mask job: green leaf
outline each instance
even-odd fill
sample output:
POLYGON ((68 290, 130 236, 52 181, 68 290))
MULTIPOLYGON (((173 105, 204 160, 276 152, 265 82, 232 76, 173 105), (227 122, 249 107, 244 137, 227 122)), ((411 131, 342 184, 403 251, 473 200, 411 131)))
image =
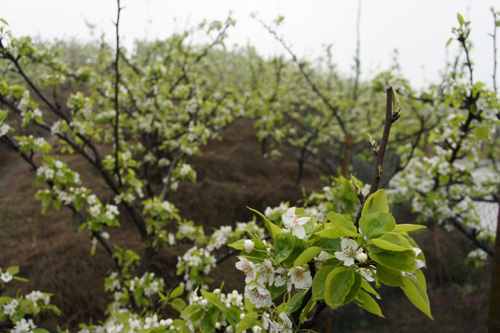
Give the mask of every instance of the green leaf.
POLYGON ((217 324, 218 315, 219 311, 211 311, 213 312, 206 313, 201 322, 201 328, 202 328, 204 332, 213 332, 215 328, 216 322, 217 324))
POLYGON ((344 300, 349 293, 355 281, 354 270, 344 267, 338 267, 328 274, 326 281, 326 285, 324 293, 324 298, 327 305, 334 309, 344 304, 344 300))
POLYGON ((12 275, 17 275, 15 274, 19 273, 19 266, 13 266, 8 268, 7 269, 7 273, 11 274, 12 275))
POLYGON ((457 17, 460 24, 460 25, 464 25, 465 22, 463 16, 459 13, 457 13, 457 17))
POLYGON ((417 280, 421 283, 425 290, 427 290, 426 281, 426 279, 421 269, 420 269, 416 271, 416 276, 417 280))
POLYGON ((409 276, 402 276, 403 284, 402 288, 405 294, 412 303, 421 311, 425 314, 431 319, 434 319, 431 314, 429 300, 425 289, 420 282, 420 281, 413 277, 409 276))
POLYGON ((380 282, 389 286, 395 287, 399 287, 403 285, 402 279, 402 275, 400 271, 396 270, 383 266, 379 266, 377 269, 376 275, 380 282))
POLYGON ((382 213, 389 213, 389 208, 385 192, 385 190, 379 190, 374 193, 365 201, 362 212, 362 216, 366 215, 367 214, 379 212, 382 213))
POLYGON ((381 297, 369 283, 364 279, 362 279, 361 288, 365 290, 366 292, 370 293, 375 296, 379 299, 381 299, 381 297))
POLYGON ((283 233, 283 232, 275 235, 274 239, 275 243, 275 250, 279 253, 275 259, 275 263, 278 264, 284 260, 292 253, 296 240, 296 238, 289 233, 283 233))
POLYGON ((333 266, 323 266, 322 268, 317 271, 314 277, 312 285, 312 289, 313 299, 318 300, 323 299, 324 297, 324 293, 326 285, 326 280, 329 274, 335 267, 333 266))
POLYGON ((301 239, 296 239, 292 253, 283 261, 283 265, 287 268, 293 267, 292 266, 294 262, 307 248, 307 242, 301 239))
POLYGON ((361 230, 363 234, 369 238, 374 238, 378 237, 387 232, 390 232, 394 230, 396 226, 395 218, 390 213, 376 212, 363 215, 360 219, 359 224, 361 230))
POLYGON ((374 314, 383 318, 385 318, 382 313, 380 308, 376 301, 367 293, 361 290, 355 300, 356 303, 363 308, 369 312, 374 314))
POLYGON ((370 258, 382 265, 393 269, 408 272, 414 272, 416 267, 415 254, 413 250, 399 251, 401 252, 391 251, 386 251, 379 248, 373 245, 369 245, 368 248, 370 258))
POLYGON ((203 311, 203 309, 200 305, 196 304, 191 304, 182 311, 180 315, 182 319, 189 319, 201 311, 203 311))
POLYGON ((297 310, 301 306, 306 290, 301 290, 293 296, 290 300, 287 305, 287 311, 288 313, 292 313, 297 310))
POLYGON ((21 282, 26 282, 30 281, 28 279, 16 276, 14 276, 13 279, 21 282))
POLYGON ((8 111, 1 110, 0 113, 0 123, 4 121, 6 118, 8 114, 8 111))
POLYGON ((344 301, 344 304, 346 304, 350 302, 356 297, 359 292, 361 288, 362 281, 364 280, 361 275, 361 274, 355 272, 354 275, 355 279, 350 291, 349 292, 346 297, 344 301))
POLYGON ((361 236, 357 231, 356 226, 355 228, 354 223, 348 220, 342 215, 334 212, 331 212, 326 215, 327 219, 331 222, 332 226, 341 232, 343 236, 357 237, 361 237, 361 236))
POLYGON ((308 248, 303 252, 299 255, 299 256, 295 261, 293 267, 302 266, 310 261, 316 257, 322 250, 320 247, 314 246, 309 248, 308 248))
POLYGON ((395 229, 392 231, 399 233, 407 232, 412 231, 418 230, 426 228, 427 227, 423 225, 407 224, 397 224, 395 229))
POLYGON ((40 328, 36 328, 31 332, 36 333, 49 333, 49 331, 45 329, 40 328))
POLYGON ((179 286, 172 291, 170 295, 171 298, 175 298, 181 296, 183 294, 184 290, 184 285, 180 285, 182 286, 179 286))
POLYGON ((268 231, 273 238, 278 234, 282 232, 282 229, 277 226, 269 220, 261 213, 260 212, 249 207, 247 207, 248 209, 257 214, 265 221, 266 229, 267 227, 268 231))
POLYGON ((340 230, 334 227, 332 223, 325 223, 324 225, 324 229, 317 233, 315 234, 318 236, 323 237, 329 239, 337 239, 343 237, 344 237, 344 235, 341 230, 340 230))
POLYGON ((8 303, 12 301, 12 298, 11 297, 3 296, 1 297, 0 298, 0 308, 2 308, 4 304, 8 303))
POLYGON ((451 38, 447 41, 446 46, 447 48, 451 43, 453 40, 453 38, 451 38))
POLYGON ((241 239, 239 240, 234 242, 228 245, 230 247, 234 248, 234 249, 242 251, 244 248, 245 239, 241 239))
POLYGON ((408 250, 412 250, 411 244, 402 236, 396 233, 390 232, 384 234, 378 238, 371 239, 371 242, 380 248, 387 250, 399 252, 408 250))
POLYGON ((220 297, 203 289, 201 289, 201 293, 203 297, 204 297, 211 303, 222 311, 224 312, 226 309, 225 304, 218 298, 220 297))
POLYGON ((187 304, 186 303, 183 299, 179 298, 174 298, 170 303, 170 304, 172 307, 173 308, 180 313, 183 311, 187 304))
POLYGON ((246 313, 245 316, 238 324, 236 331, 238 333, 244 332, 247 329, 254 323, 257 321, 258 317, 258 313, 254 312, 249 312, 251 313, 246 313))

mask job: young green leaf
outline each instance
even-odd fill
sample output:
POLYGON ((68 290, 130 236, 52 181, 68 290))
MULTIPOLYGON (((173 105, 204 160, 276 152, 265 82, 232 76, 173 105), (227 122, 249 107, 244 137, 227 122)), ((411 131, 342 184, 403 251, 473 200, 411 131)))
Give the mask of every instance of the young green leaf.
POLYGON ((402 288, 405 294, 412 303, 421 311, 425 314, 431 319, 434 320, 433 316, 431 314, 430 307, 430 303, 425 289, 422 285, 419 280, 411 276, 403 276, 402 278, 403 284, 402 288))
POLYGON ((387 250, 399 252, 409 250, 413 249, 412 248, 411 244, 402 236, 396 233, 391 232, 387 232, 378 238, 371 239, 371 242, 380 248, 387 250))
POLYGON ((355 279, 350 291, 349 292, 346 297, 344 301, 344 304, 346 304, 352 301, 358 294, 361 288, 362 282, 364 280, 361 275, 362 274, 356 273, 354 273, 354 275, 355 279))
POLYGON ((358 295, 355 301, 358 305, 362 307, 366 310, 374 314, 383 318, 385 318, 382 313, 380 308, 376 301, 367 293, 361 290, 358 295))
POLYGON ((360 219, 359 224, 360 228, 364 235, 369 238, 375 238, 380 236, 387 232, 390 232, 394 230, 396 226, 395 218, 390 213, 376 212, 363 215, 360 219))
POLYGON ((381 297, 375 290, 366 280, 362 279, 361 286, 361 288, 365 290, 367 292, 373 295, 379 299, 381 299, 381 297))
POLYGON ((342 235, 342 237, 346 236, 355 237, 362 237, 360 236, 362 235, 358 234, 358 231, 354 225, 354 223, 348 220, 343 216, 339 214, 334 212, 331 212, 326 215, 326 218, 332 223, 332 227, 338 230, 342 235))
POLYGON ((316 273, 314 277, 312 287, 313 299, 318 300, 323 299, 324 297, 324 293, 326 285, 326 280, 329 274, 335 267, 333 266, 328 265, 323 267, 319 270, 316 273))
POLYGON ((353 270, 345 267, 338 267, 328 274, 325 284, 326 284, 324 294, 324 298, 327 305, 334 309, 344 304, 344 300, 349 293, 355 281, 355 276, 353 270))
POLYGON ((282 229, 277 226, 265 217, 265 215, 264 215, 258 211, 249 207, 247 207, 248 209, 257 214, 265 221, 266 229, 267 227, 268 231, 273 238, 275 237, 275 235, 283 231, 282 230, 282 229))
POLYGON ((391 251, 386 251, 372 245, 369 245, 368 248, 370 258, 382 265, 393 269, 408 272, 414 272, 416 267, 415 254, 413 250, 399 251, 401 252, 391 251))
POLYGON ((319 254, 322 250, 320 247, 314 246, 309 248, 308 248, 303 252, 299 255, 299 256, 295 261, 293 267, 302 266, 310 261, 319 254))
POLYGON ((239 333, 243 332, 250 327, 253 323, 257 321, 258 317, 258 313, 254 312, 249 312, 251 313, 246 313, 244 318, 239 322, 237 327, 236 332, 239 333))
POLYGON ((284 232, 276 234, 275 239, 275 245, 274 243, 275 248, 278 253, 277 257, 275 259, 275 263, 278 264, 280 263, 288 257, 292 252, 293 251, 296 240, 296 238, 289 233, 282 233, 284 232))
POLYGON ((377 268, 377 272, 376 274, 380 282, 389 286, 395 287, 399 287, 403 284, 402 280, 402 276, 400 271, 389 268, 381 265, 377 268))
POLYGON ((374 193, 365 201, 362 212, 362 216, 368 214, 378 212, 385 213, 389 213, 389 208, 385 192, 385 190, 379 190, 374 193))
POLYGON ((288 313, 292 313, 297 310, 301 306, 306 290, 301 290, 293 296, 290 300, 287 305, 287 311, 288 313))
POLYGON ((412 231, 418 230, 426 228, 427 227, 423 225, 407 224, 397 224, 394 230, 392 231, 399 233, 407 232, 412 231))

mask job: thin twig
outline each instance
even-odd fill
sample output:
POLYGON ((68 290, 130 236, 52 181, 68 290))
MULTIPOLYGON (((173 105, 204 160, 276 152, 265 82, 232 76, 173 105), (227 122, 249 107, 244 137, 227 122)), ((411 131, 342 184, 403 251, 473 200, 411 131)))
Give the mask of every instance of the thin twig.
POLYGON ((377 153, 377 158, 375 166, 374 175, 372 181, 370 190, 366 197, 364 202, 360 205, 358 211, 354 224, 357 226, 361 217, 362 207, 363 209, 364 204, 371 194, 375 193, 379 186, 380 180, 382 176, 382 170, 385 152, 389 137, 391 127, 394 121, 398 120, 399 114, 397 113, 393 113, 393 103, 394 91, 392 87, 388 87, 386 90, 386 109, 385 122, 382 140, 377 153))
POLYGON ((119 162, 119 116, 120 112, 119 107, 119 83, 120 79, 119 64, 120 53, 119 32, 119 28, 120 14, 122 9, 120 6, 120 0, 117 0, 117 4, 118 8, 117 13, 117 19, 115 24, 116 30, 116 48, 114 68, 115 72, 115 87, 114 96, 115 118, 114 128, 115 150, 115 173, 118 179, 118 184, 121 189, 122 185, 122 181, 120 173, 119 162))

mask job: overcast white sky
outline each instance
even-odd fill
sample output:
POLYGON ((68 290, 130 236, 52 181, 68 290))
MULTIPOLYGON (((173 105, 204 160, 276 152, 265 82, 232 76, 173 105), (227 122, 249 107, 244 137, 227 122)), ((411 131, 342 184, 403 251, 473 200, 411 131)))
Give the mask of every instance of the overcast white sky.
MULTIPOLYGON (((230 12, 237 22, 235 27, 229 30, 228 44, 255 45, 262 54, 269 56, 286 52, 281 47, 258 22, 250 17, 250 13, 257 12, 259 17, 268 22, 281 15, 285 17, 280 33, 298 56, 312 59, 322 54, 325 45, 333 44, 334 59, 343 73, 350 73, 356 46, 357 0, 245 0, 122 0, 123 11, 120 27, 122 38, 126 46, 131 47, 134 39, 147 39, 163 38, 192 26, 206 19, 224 20, 230 12)), ((395 48, 399 51, 399 60, 404 75, 417 87, 438 80, 438 71, 444 68, 446 57, 446 41, 452 36, 451 29, 457 25, 456 13, 460 12, 467 19, 472 20, 472 38, 474 42, 472 57, 476 64, 476 80, 482 80, 490 86, 493 66, 493 40, 489 35, 493 30, 493 19, 489 8, 497 4, 496 11, 500 10, 500 1, 488 0, 361 0, 361 60, 363 77, 369 79, 378 71, 388 69, 395 48)), ((84 39, 90 39, 90 32, 84 21, 97 25, 98 31, 104 31, 111 41, 114 33, 113 21, 116 17, 116 0, 0 0, 0 17, 6 20, 15 36, 30 35, 49 39, 75 36, 84 39)), ((449 56, 455 54, 456 48, 450 47, 449 56)))

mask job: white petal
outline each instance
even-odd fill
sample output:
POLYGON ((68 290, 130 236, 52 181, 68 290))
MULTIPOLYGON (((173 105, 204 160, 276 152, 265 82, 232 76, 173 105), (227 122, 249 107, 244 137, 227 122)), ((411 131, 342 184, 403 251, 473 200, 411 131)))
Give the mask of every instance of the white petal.
POLYGON ((354 259, 352 258, 347 258, 344 262, 344 266, 348 266, 347 267, 354 265, 354 259))
POLYGON ((299 226, 296 226, 292 233, 292 234, 300 239, 303 239, 305 236, 306 235, 304 227, 300 226, 302 225, 297 225, 299 226))
POLYGON ((344 238, 341 242, 341 246, 343 251, 347 248, 351 248, 354 250, 356 250, 358 248, 358 244, 357 243, 354 239, 350 239, 344 238))

